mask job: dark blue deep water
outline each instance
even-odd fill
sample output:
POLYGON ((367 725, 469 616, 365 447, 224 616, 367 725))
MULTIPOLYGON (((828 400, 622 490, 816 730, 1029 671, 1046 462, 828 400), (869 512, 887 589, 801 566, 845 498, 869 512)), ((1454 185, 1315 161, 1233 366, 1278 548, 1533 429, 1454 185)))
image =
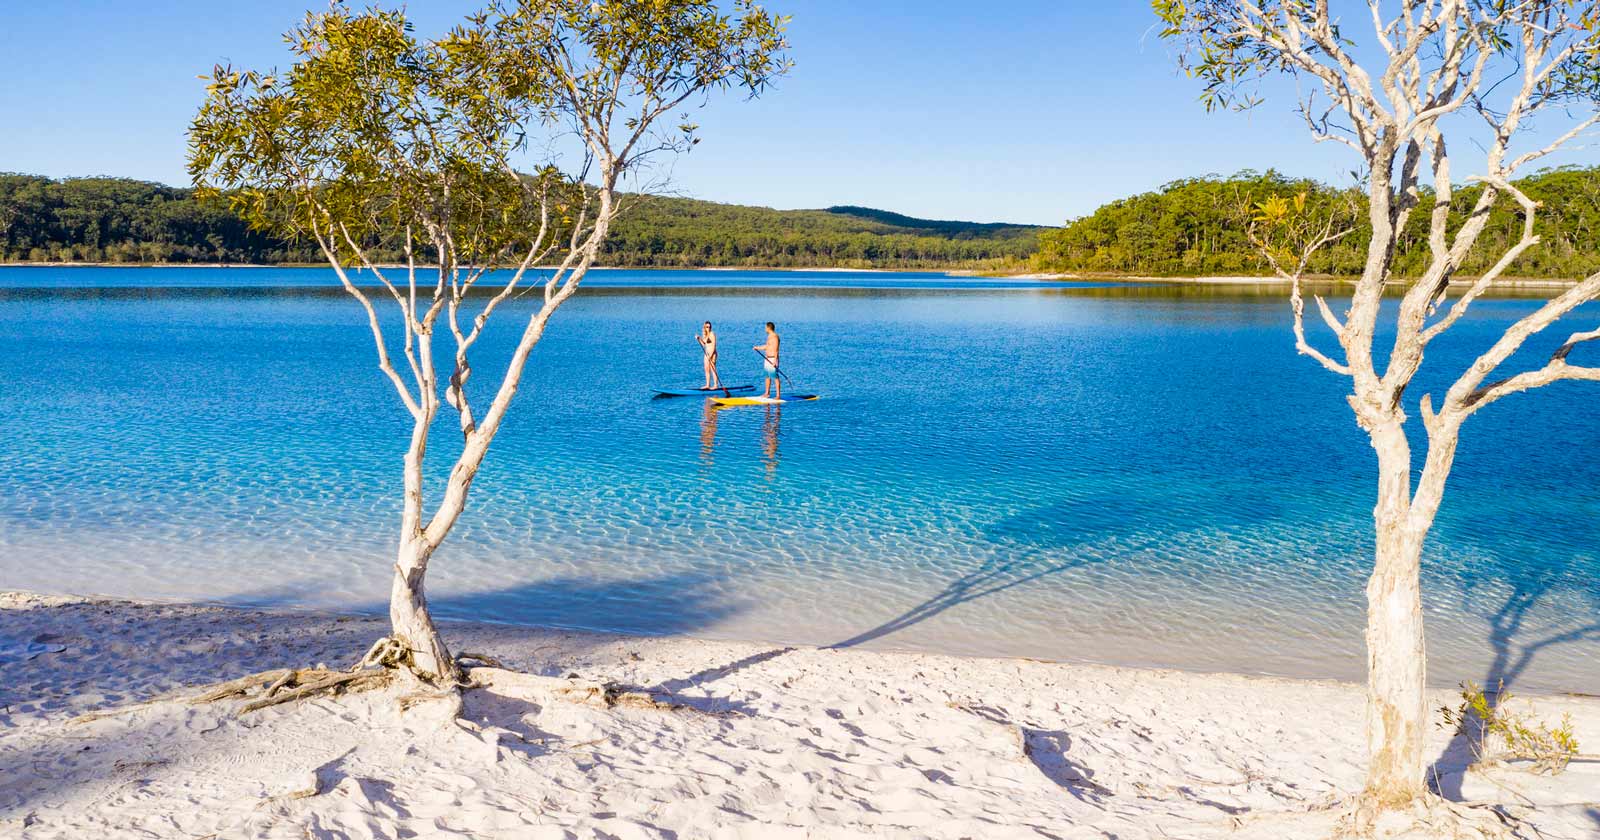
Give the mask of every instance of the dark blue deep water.
MULTIPOLYGON (((1374 458, 1343 401, 1343 381, 1293 353, 1285 299, 1278 290, 983 281, 942 275, 716 272, 603 272, 554 319, 459 527, 434 563, 429 589, 444 616, 618 630, 1337 677, 1360 676, 1364 573, 1370 564, 1374 458), (755 381, 761 321, 778 321, 795 385, 824 395, 816 403, 713 411, 699 399, 651 400, 651 387, 699 384, 695 328, 706 318, 718 324, 727 380, 755 381)), ((397 526, 399 468, 408 419, 376 369, 362 313, 322 269, 0 269, 0 587, 192 599, 282 607, 381 609, 397 526)), ((1425 564, 1433 679, 1443 684, 1501 676, 1528 689, 1600 690, 1600 422, 1600 385, 1564 384, 1502 401, 1471 420, 1425 564)), ((1535 300, 1488 300, 1433 348, 1409 402, 1434 389, 1535 300)), ((503 308, 484 343, 474 383, 484 397, 528 307, 503 308)), ((453 438, 447 423, 437 431, 435 475, 446 468, 453 438)), ((1573 330, 1568 328, 1531 348, 1527 364, 1573 330)))

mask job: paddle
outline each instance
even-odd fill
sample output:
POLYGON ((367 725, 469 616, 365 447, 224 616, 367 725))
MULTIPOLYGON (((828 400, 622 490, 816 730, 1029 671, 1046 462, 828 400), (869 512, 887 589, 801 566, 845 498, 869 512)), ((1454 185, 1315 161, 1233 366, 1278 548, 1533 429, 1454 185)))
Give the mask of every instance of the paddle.
MULTIPOLYGON (((778 365, 774 364, 774 368, 783 379, 787 383, 792 387, 792 380, 781 369, 778 365)), ((764 352, 758 349, 752 348, 752 352, 755 352, 765 360, 767 358, 764 353, 764 352)))

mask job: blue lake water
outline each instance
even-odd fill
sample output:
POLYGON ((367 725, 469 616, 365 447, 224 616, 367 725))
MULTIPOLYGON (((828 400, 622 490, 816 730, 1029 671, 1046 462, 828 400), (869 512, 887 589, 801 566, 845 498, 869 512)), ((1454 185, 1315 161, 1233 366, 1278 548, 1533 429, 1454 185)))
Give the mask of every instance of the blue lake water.
MULTIPOLYGON (((1363 579, 1370 565, 1373 456, 1343 401, 1343 381, 1293 353, 1284 298, 1272 290, 999 281, 915 274, 601 271, 555 318, 474 492, 468 513, 432 566, 429 591, 442 616, 613 630, 1347 678, 1362 674, 1363 579), (699 384, 696 327, 707 318, 718 324, 726 380, 755 382, 761 321, 778 321, 794 385, 824 395, 814 403, 714 411, 699 399, 651 400, 650 387, 699 384)), ((395 538, 399 469, 408 419, 375 367, 362 313, 323 269, 0 269, 0 587, 297 607, 382 610, 395 538)), ((1456 472, 1425 559, 1432 677, 1441 685, 1499 674, 1527 690, 1600 690, 1600 508, 1600 385, 1564 384, 1501 402, 1468 422, 1456 472)), ((1435 347, 1409 399, 1413 402, 1535 301, 1488 300, 1435 347)), ((528 308, 504 308, 485 339, 473 384, 486 393, 528 308)), ((439 428, 434 475, 447 468, 452 432, 439 428)))

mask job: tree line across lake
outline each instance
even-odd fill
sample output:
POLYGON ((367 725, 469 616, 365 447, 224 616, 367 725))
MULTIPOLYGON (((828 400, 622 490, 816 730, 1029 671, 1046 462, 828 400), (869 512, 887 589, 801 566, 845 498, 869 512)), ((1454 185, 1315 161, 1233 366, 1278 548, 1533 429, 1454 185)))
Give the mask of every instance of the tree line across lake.
MULTIPOLYGON (((639 267, 757 266, 764 267, 963 268, 1167 276, 1270 273, 1246 234, 1257 203, 1306 192, 1314 209, 1345 205, 1356 219, 1365 216, 1361 197, 1312 181, 1270 171, 1184 179, 1107 205, 1060 228, 919 219, 864 207, 843 206, 817 210, 777 210, 672 197, 651 197, 637 202, 617 223, 604 248, 604 264, 639 267)), ((312 242, 285 240, 251 230, 219 202, 198 200, 189 189, 119 178, 56 178, 0 173, 0 261, 146 263, 218 262, 275 264, 318 263, 322 258, 312 242)), ((1600 167, 1550 169, 1517 182, 1540 206, 1537 225, 1543 244, 1524 255, 1510 274, 1529 277, 1579 277, 1600 269, 1600 167)), ((1477 273, 1519 237, 1522 220, 1516 205, 1502 201, 1461 273, 1477 273)), ((1359 275, 1368 241, 1359 229, 1318 253, 1308 268, 1314 273, 1339 276, 1359 275)), ((1414 275, 1427 258, 1426 215, 1412 214, 1396 265, 1399 275, 1414 275)), ((1478 198, 1478 186, 1460 186, 1451 205, 1454 229, 1478 198)), ((399 262, 400 252, 378 255, 399 262)))
MULTIPOLYGON (((1344 222, 1356 221, 1350 234, 1317 252, 1307 268, 1311 273, 1349 278, 1361 274, 1369 239, 1365 196, 1305 179, 1294 179, 1270 170, 1264 173, 1242 172, 1227 178, 1208 177, 1179 180, 1154 191, 1107 203, 1092 214, 1041 234, 1031 262, 1035 270, 1164 276, 1185 276, 1272 273, 1249 239, 1249 228, 1264 201, 1306 194, 1310 215, 1334 213, 1344 222)), ((1514 182, 1540 206, 1535 221, 1543 242, 1523 255, 1506 276, 1577 278, 1600 270, 1600 167, 1549 169, 1514 182)), ((1519 239, 1524 221, 1519 206, 1504 198, 1492 207, 1489 223, 1458 273, 1480 274, 1519 239)), ((1428 212, 1433 203, 1431 191, 1424 190, 1418 210, 1409 216, 1393 266, 1396 275, 1416 277, 1428 261, 1428 212)), ((1456 186, 1450 205, 1449 231, 1457 230, 1482 193, 1479 185, 1456 186)))
MULTIPOLYGON (((603 265, 662 267, 722 266, 903 268, 968 267, 1002 268, 1022 264, 1036 250, 1038 226, 924 220, 861 207, 785 211, 672 197, 642 197, 615 223, 603 249, 603 265)), ((323 263, 323 257, 312 241, 290 241, 252 231, 221 202, 196 199, 191 190, 122 178, 77 178, 58 180, 32 175, 0 174, 0 261, 150 263, 160 262, 323 263)), ((375 257, 400 262, 402 253, 378 251, 375 257)))

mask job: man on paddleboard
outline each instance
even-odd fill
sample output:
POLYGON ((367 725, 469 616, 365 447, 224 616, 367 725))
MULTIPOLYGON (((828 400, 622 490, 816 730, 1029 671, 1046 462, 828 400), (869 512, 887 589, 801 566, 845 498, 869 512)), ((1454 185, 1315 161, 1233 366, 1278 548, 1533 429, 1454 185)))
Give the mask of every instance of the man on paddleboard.
POLYGON ((722 388, 717 369, 718 356, 717 351, 717 340, 711 322, 707 321, 703 325, 702 330, 696 337, 704 352, 703 365, 705 379, 704 390, 722 388))
POLYGON ((753 349, 762 354, 764 361, 763 369, 764 379, 764 387, 763 398, 782 399, 782 386, 779 376, 779 357, 780 339, 773 322, 768 321, 766 325, 766 339, 764 344, 755 345, 753 349), (771 393, 776 386, 776 394, 771 393))

